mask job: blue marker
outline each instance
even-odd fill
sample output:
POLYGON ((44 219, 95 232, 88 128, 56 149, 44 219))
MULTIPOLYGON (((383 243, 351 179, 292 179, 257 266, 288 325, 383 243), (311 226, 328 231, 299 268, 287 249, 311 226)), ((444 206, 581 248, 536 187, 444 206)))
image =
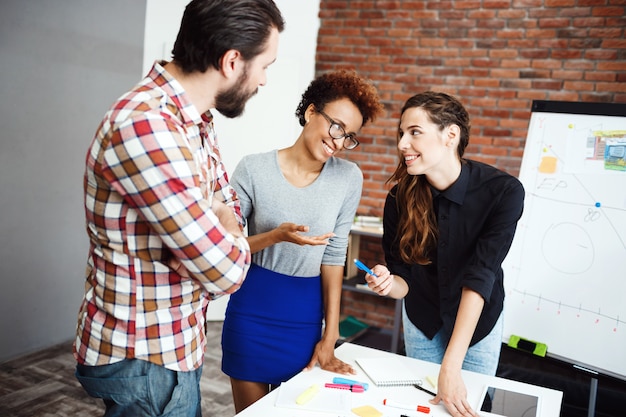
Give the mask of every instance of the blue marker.
POLYGON ((371 275, 376 276, 376 274, 369 268, 360 261, 358 259, 354 259, 354 262, 357 267, 358 268, 363 271, 371 275))
POLYGON ((358 385, 363 386, 364 390, 368 389, 369 384, 365 382, 361 382, 349 379, 339 377, 335 377, 334 379, 333 377, 333 383, 338 384, 344 384, 352 386, 353 385, 358 385))

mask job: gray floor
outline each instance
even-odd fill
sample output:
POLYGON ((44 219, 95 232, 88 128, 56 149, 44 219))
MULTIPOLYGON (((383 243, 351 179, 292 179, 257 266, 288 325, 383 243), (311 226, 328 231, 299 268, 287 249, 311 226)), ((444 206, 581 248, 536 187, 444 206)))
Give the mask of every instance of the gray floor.
MULTIPOLYGON (((104 408, 102 402, 87 395, 74 377, 75 360, 72 355, 70 342, 7 362, 0 364, 0 416, 5 417, 93 416, 102 416, 104 408)), ((203 417, 225 417, 234 415, 229 379, 220 371, 221 355, 220 341, 222 322, 210 322, 208 326, 208 341, 201 384, 203 417)))

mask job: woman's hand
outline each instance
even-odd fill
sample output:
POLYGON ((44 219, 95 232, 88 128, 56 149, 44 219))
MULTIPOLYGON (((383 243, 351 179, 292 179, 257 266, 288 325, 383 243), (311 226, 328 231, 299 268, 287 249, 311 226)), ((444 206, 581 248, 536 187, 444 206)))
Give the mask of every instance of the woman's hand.
POLYGON ((465 385, 462 379, 460 370, 456 371, 447 371, 442 368, 439 375, 438 382, 438 389, 437 396, 433 399, 429 401, 433 404, 438 404, 443 401, 444 406, 453 417, 478 417, 476 413, 467 401, 467 393, 465 385))
POLYGON ((327 343, 322 339, 315 347, 313 355, 309 363, 304 370, 307 371, 313 369, 318 362, 320 367, 325 370, 336 373, 347 374, 351 375, 356 373, 352 366, 338 359, 334 354, 334 343, 331 344, 327 343))
POLYGON ((293 223, 286 222, 281 224, 274 230, 279 236, 277 240, 281 242, 289 242, 303 246, 304 245, 324 245, 328 244, 328 239, 334 236, 335 234, 331 232, 318 236, 306 236, 301 234, 309 231, 309 226, 301 225, 297 225, 293 223))
POLYGON ((386 266, 380 265, 376 265, 372 270, 376 275, 367 274, 365 276, 368 287, 381 296, 385 296, 389 294, 392 288, 394 280, 386 266))
POLYGON ((256 253, 268 247, 281 242, 287 242, 296 244, 301 246, 306 245, 328 245, 328 239, 335 235, 331 232, 318 236, 306 236, 301 234, 309 231, 309 226, 299 225, 287 222, 281 224, 277 227, 268 231, 254 235, 248 236, 248 241, 252 253, 256 253))

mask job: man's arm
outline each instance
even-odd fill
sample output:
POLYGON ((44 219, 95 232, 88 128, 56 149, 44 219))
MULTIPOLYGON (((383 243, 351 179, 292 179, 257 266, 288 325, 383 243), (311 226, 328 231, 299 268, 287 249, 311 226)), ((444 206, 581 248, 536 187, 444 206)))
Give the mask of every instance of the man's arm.
MULTIPOLYGON (((225 210, 225 203, 212 205, 201 190, 198 169, 187 141, 174 123, 162 119, 144 118, 129 121, 130 126, 122 126, 114 132, 104 153, 102 163, 102 174, 131 207, 135 208, 187 270, 191 276, 197 280, 211 293, 232 293, 241 285, 250 262, 249 246, 239 227, 236 235, 232 220, 225 210)), ((235 215, 231 207, 229 212, 235 215)))

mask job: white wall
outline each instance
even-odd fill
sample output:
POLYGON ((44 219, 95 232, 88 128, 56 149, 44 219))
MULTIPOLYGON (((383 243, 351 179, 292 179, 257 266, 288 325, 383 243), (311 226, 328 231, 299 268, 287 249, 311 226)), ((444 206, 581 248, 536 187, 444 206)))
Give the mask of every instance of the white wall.
MULTIPOLYGON (((319 0, 275 0, 286 22, 285 29, 280 35, 278 57, 276 62, 268 68, 268 84, 260 88, 259 93, 250 100, 243 115, 235 119, 228 119, 217 113, 215 124, 224 160, 228 169, 232 171, 243 155, 291 145, 301 130, 294 114, 302 94, 314 76, 316 43, 319 26, 319 0)), ((171 60, 171 52, 177 33, 181 17, 188 0, 147 0, 143 70, 144 74, 148 72, 155 60, 162 59, 171 60)))
POLYGON ((145 3, 141 1, 111 0, 104 2, 97 0, 25 1, 0 1, 0 142, 0 362, 72 339, 75 331, 78 310, 84 287, 84 275, 88 243, 84 227, 82 181, 87 148, 105 111, 118 96, 138 81, 142 62, 145 3))
MULTIPOLYGON (((285 29, 280 36, 277 61, 269 67, 267 84, 247 104, 245 113, 241 117, 234 119, 227 119, 215 111, 215 126, 223 159, 228 171, 232 172, 243 155, 289 146, 294 142, 301 129, 294 114, 302 94, 314 76, 316 43, 319 26, 319 0, 275 0, 286 22, 285 29)), ((147 0, 143 73, 146 74, 156 59, 171 59, 171 52, 187 0, 147 0)), ((209 305, 209 319, 222 320, 227 298, 223 298, 209 305)))

